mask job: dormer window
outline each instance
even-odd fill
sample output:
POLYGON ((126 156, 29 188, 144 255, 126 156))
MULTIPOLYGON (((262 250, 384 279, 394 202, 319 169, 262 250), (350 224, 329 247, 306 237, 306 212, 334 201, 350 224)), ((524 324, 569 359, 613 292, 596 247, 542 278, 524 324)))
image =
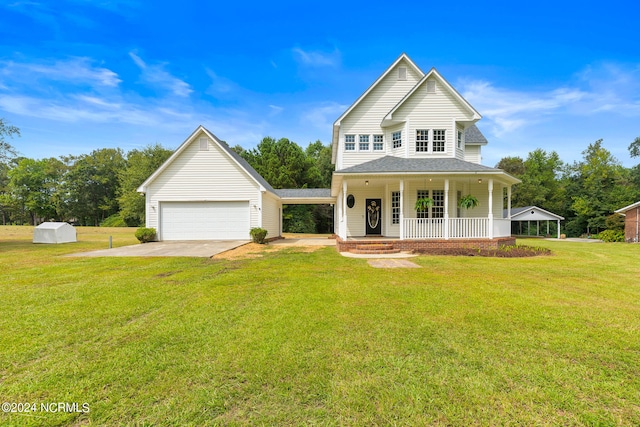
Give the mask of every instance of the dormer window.
POLYGON ((457 129, 457 147, 458 149, 462 149, 464 144, 463 137, 464 134, 462 130, 461 129, 457 129))
POLYGON ((402 147, 402 132, 400 131, 396 132, 395 131, 392 135, 392 145, 394 149, 402 147))
POLYGON ((406 81, 407 79, 407 68, 405 67, 399 67, 398 70, 398 80, 402 81, 406 81))

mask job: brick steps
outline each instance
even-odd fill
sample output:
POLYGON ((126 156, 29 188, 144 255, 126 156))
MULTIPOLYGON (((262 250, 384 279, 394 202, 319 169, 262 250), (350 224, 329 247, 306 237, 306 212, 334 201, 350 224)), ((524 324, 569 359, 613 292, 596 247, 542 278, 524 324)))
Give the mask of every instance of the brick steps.
POLYGON ((381 254, 393 254, 402 252, 400 249, 395 249, 392 243, 359 243, 353 248, 348 251, 356 254, 370 254, 374 255, 381 254))

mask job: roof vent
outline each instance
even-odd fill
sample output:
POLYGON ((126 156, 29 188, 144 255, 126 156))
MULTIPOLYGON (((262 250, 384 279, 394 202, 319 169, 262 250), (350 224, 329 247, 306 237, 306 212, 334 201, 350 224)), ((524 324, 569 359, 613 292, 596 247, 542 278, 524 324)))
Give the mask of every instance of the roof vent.
POLYGON ((398 80, 402 81, 406 81, 407 79, 407 68, 405 67, 399 67, 398 70, 398 80))
POLYGON ((199 140, 199 147, 200 151, 208 151, 209 149, 209 139, 205 137, 201 137, 199 140))
POLYGON ((436 84, 435 80, 428 80, 427 83, 427 93, 435 93, 436 91, 436 84))

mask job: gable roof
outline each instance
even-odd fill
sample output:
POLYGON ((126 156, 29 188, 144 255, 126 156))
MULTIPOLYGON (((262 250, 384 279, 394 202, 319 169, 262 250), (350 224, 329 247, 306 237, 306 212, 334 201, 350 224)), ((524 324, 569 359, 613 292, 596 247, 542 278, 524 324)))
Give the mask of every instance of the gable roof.
POLYGON ((614 212, 619 214, 624 215, 624 213, 632 209, 640 207, 640 201, 627 206, 622 208, 615 211, 614 212))
POLYGON ((419 76, 424 76, 424 72, 403 52, 358 98, 352 104, 333 124, 332 149, 332 158, 334 162, 337 152, 337 144, 334 143, 338 138, 338 131, 341 121, 365 98, 388 74, 403 60, 407 62, 419 76))
MULTIPOLYGON (((533 214, 534 212, 538 215, 532 220, 562 220, 566 219, 563 217, 536 206, 524 206, 526 207, 511 208, 511 219, 514 221, 525 221, 531 219, 526 216, 533 214)), ((503 216, 505 218, 508 212, 505 208, 503 216)))
POLYGON ((435 77, 445 88, 452 95, 469 111, 473 114, 473 120, 480 120, 482 117, 469 102, 465 99, 449 84, 447 80, 440 75, 434 67, 429 72, 420 79, 416 84, 387 114, 383 119, 381 126, 388 120, 392 120, 393 113, 397 111, 430 77, 435 77))
POLYGON ((152 175, 140 185, 137 191, 141 193, 145 193, 147 188, 195 139, 198 134, 202 132, 206 134, 219 148, 231 158, 231 161, 235 163, 249 175, 255 182, 267 191, 277 195, 272 186, 244 159, 229 147, 227 143, 221 140, 216 136, 201 125, 174 151, 174 152, 152 175))

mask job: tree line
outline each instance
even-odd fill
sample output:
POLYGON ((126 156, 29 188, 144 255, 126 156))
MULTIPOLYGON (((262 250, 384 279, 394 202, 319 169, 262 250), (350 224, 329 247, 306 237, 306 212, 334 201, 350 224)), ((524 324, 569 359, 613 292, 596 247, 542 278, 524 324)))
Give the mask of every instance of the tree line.
MULTIPOLYGON (((20 130, 0 118, 0 212, 2 224, 37 224, 46 220, 68 221, 81 225, 134 226, 143 225, 145 220, 145 199, 136 190, 173 152, 157 144, 125 152, 119 148, 97 149, 88 154, 55 158, 33 159, 19 156, 9 139, 20 136, 20 130)), ((604 230, 622 229, 622 217, 614 214, 615 210, 640 200, 640 164, 627 169, 597 140, 582 151, 582 159, 569 164, 563 162, 555 151, 534 150, 524 159, 520 157, 504 157, 495 165, 523 181, 512 190, 512 207, 520 207, 534 205, 565 217, 564 229, 567 235, 595 234, 604 230)), ((304 149, 289 139, 264 137, 254 149, 246 150, 237 145, 232 148, 275 188, 330 188, 333 169, 330 146, 318 141, 311 143, 304 149)), ((283 208, 283 230, 293 232, 333 232, 333 209, 326 205, 291 205, 283 208)), ((632 158, 640 158, 640 136, 630 144, 628 149, 632 158)))

